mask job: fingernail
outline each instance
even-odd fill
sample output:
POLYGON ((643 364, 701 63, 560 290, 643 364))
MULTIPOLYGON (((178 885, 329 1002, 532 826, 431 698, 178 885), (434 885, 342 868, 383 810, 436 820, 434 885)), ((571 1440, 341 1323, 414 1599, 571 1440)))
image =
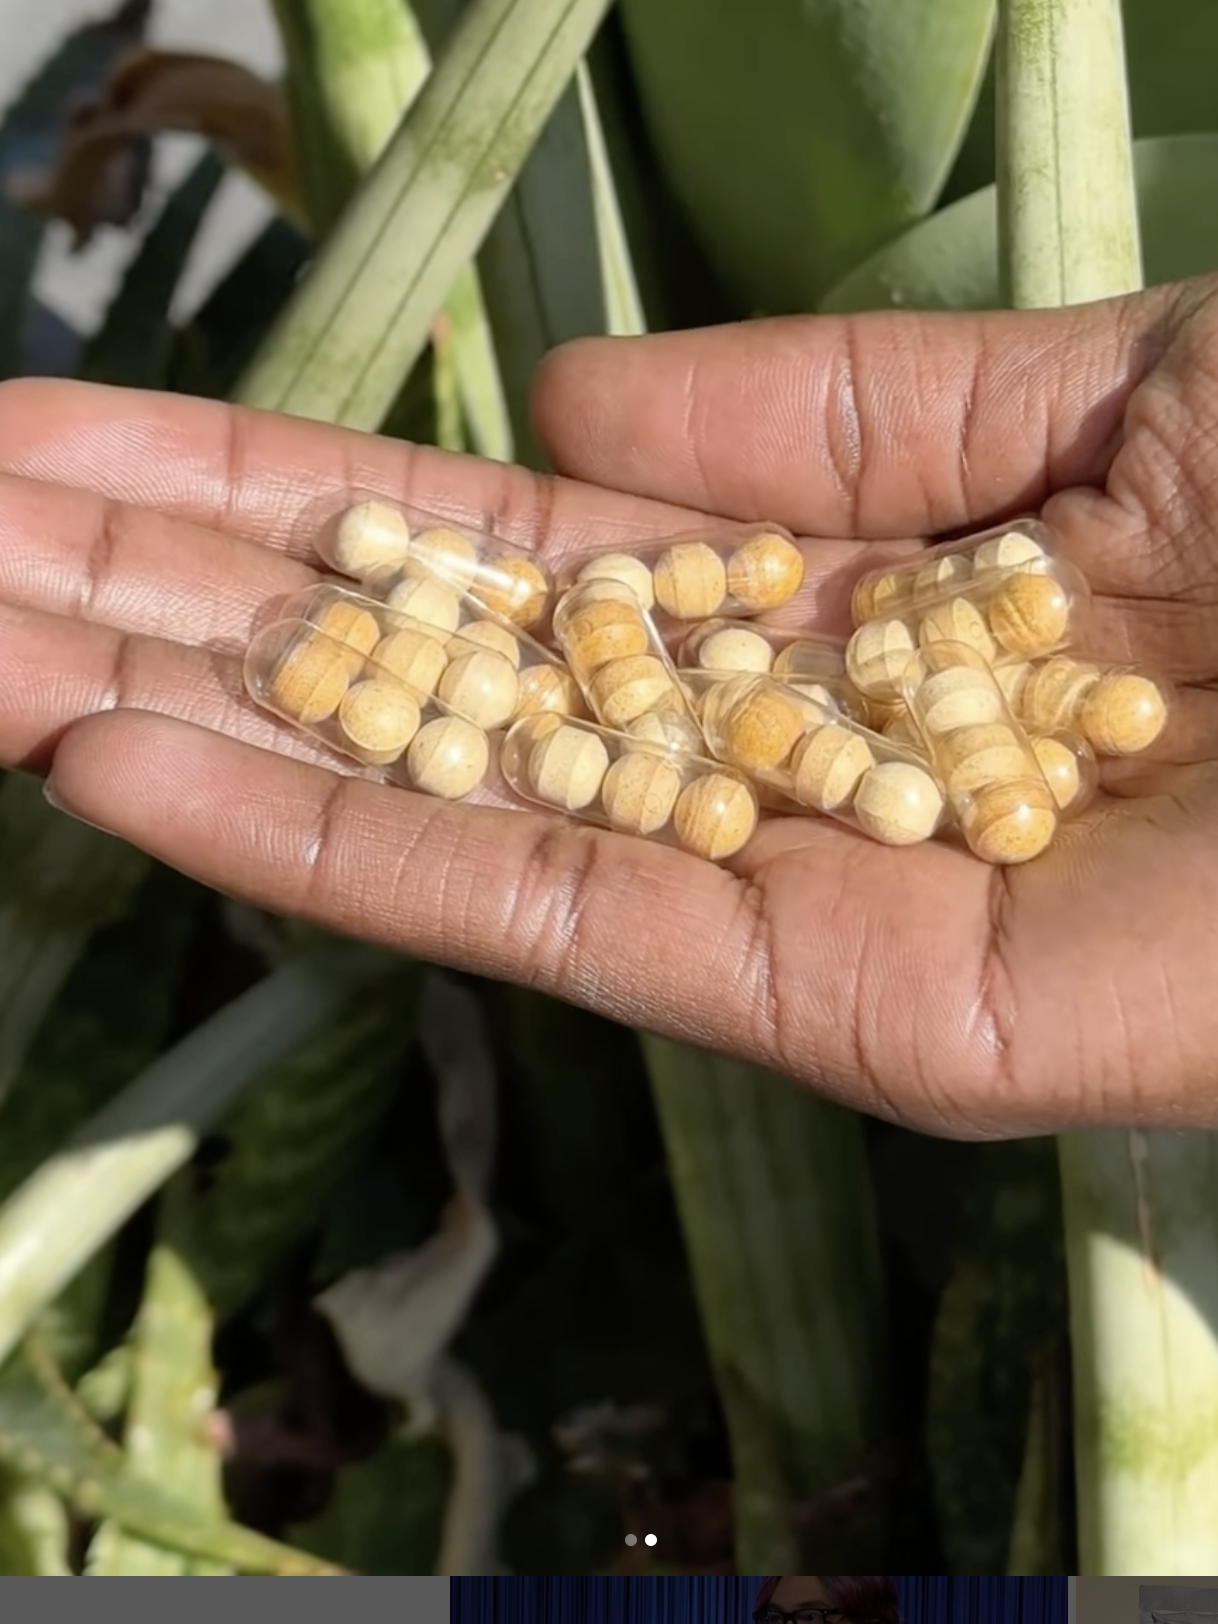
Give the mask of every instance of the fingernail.
POLYGON ((66 805, 58 798, 51 781, 47 779, 43 786, 43 795, 48 804, 58 812, 104 834, 110 835, 114 832, 95 822, 85 819, 78 813, 66 805))

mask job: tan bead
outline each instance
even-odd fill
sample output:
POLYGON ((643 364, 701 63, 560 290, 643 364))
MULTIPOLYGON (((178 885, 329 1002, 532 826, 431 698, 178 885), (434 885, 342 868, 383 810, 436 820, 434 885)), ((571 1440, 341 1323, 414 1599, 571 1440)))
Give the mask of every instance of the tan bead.
POLYGON ((723 753, 733 764, 747 772, 774 768, 785 762, 808 725, 807 715, 795 695, 762 686, 730 706, 722 726, 723 753))
POLYGON ((1030 661, 1013 660, 1008 663, 994 665, 994 676, 1009 707, 1018 715, 1020 711, 1023 693, 1034 668, 1030 661))
POLYGON ((610 661, 645 654, 651 646, 647 628, 636 606, 619 599, 605 599, 582 604, 563 624, 561 641, 573 666, 589 678, 610 661))
POLYGON ((438 697, 453 709, 487 731, 503 726, 512 715, 517 705, 518 681, 516 672, 504 658, 490 650, 474 650, 451 661, 441 677, 437 690, 438 697))
POLYGON ((375 662, 422 694, 433 694, 448 664, 448 656, 439 635, 420 627, 404 627, 387 635, 375 648, 372 657, 375 662))
POLYGON ((470 651, 468 645, 474 645, 489 649, 505 658, 515 671, 519 668, 521 656, 520 644, 509 629, 492 620, 473 620, 462 627, 459 632, 452 634, 446 647, 452 659, 470 651))
POLYGON ((622 756, 608 769, 601 791, 602 807, 612 826, 619 831, 643 836, 655 834, 670 821, 681 787, 681 773, 671 760, 645 751, 636 751, 622 756))
POLYGON ((528 775, 530 784, 539 798, 549 804, 566 811, 579 811, 596 800, 609 767, 609 755, 603 740, 597 735, 572 726, 559 725, 533 745, 528 757, 528 775))
POLYGON ((674 810, 673 821, 679 843, 685 850, 711 861, 719 861, 734 854, 745 845, 756 827, 758 815, 756 800, 746 785, 729 775, 711 772, 694 780, 681 791, 674 810))
POLYGON ((774 655, 772 669, 774 676, 788 679, 794 676, 810 675, 816 677, 823 677, 832 663, 836 672, 842 669, 841 657, 833 655, 824 647, 810 640, 796 639, 774 655))
POLYGON ((608 727, 621 730, 647 711, 680 707, 680 701, 668 671, 661 660, 650 654, 615 660, 600 668, 590 682, 588 693, 592 708, 608 727))
POLYGON ((425 723, 409 746, 407 757, 407 770, 411 783, 421 791, 446 799, 459 799, 472 792, 483 781, 489 765, 489 744, 486 734, 472 722, 457 716, 444 716, 425 723))
POLYGON ((973 605, 962 597, 941 602, 928 609, 921 618, 918 628, 918 641, 921 648, 926 649, 941 641, 958 642, 980 654, 988 663, 993 660, 997 652, 997 646, 984 617, 973 605))
POLYGON ((972 576, 972 562, 966 554, 949 554, 944 556, 932 558, 917 570, 913 578, 912 595, 915 604, 928 601, 961 584, 972 576))
POLYGON ((297 636, 278 661, 267 690, 267 701, 293 720, 305 726, 313 725, 333 715, 347 690, 350 679, 350 666, 346 650, 309 633, 297 636))
POLYGON ((502 557, 484 567, 484 572, 471 586, 470 591, 485 607, 522 629, 527 629, 543 618, 549 605, 550 585, 546 575, 537 564, 526 558, 502 557))
POLYGON ((558 714, 542 712, 522 720, 511 728, 500 746, 499 767, 510 788, 519 791, 532 785, 527 763, 534 746, 562 725, 563 720, 558 714))
POLYGON ((869 769, 860 780, 854 794, 853 811, 862 830, 880 843, 895 846, 911 845, 929 839, 937 829, 943 810, 943 797, 938 785, 929 772, 910 762, 881 762, 869 769))
POLYGON ((652 573, 656 601, 671 617, 682 620, 706 619, 715 614, 722 606, 727 594, 727 578, 725 566, 713 548, 702 542, 676 543, 664 551, 655 562, 652 573))
POLYGON ((995 782, 979 789, 961 816, 961 826, 971 850, 983 861, 996 864, 1011 864, 1026 861, 1040 854, 1050 845, 1057 826, 1056 809, 1052 793, 1043 781, 1028 778, 995 782))
POLYGON ((954 801, 959 801, 989 783, 1027 777, 1030 765, 1027 754, 1010 727, 1003 723, 989 723, 960 728, 943 740, 940 748, 948 795, 954 801))
POLYGON ((519 718, 545 713, 582 717, 586 712, 583 696, 571 672, 561 665, 538 664, 527 668, 519 674, 517 702, 515 716, 519 718))
POLYGON ((396 583, 389 592, 386 601, 389 608, 444 633, 456 632, 462 616, 460 600, 455 590, 444 582, 432 576, 407 576, 396 583))
POLYGON ((804 578, 804 561, 799 549, 789 540, 775 533, 763 533, 754 536, 735 549, 728 560, 726 575, 727 593, 740 605, 753 613, 778 608, 790 601, 799 590, 804 578))
POLYGON ((350 652, 347 658, 348 668, 353 678, 362 671, 364 660, 373 650, 381 636, 381 627, 375 616, 368 611, 343 600, 336 600, 328 605, 316 621, 317 630, 345 646, 350 652))
POLYGON ((769 673, 773 660, 773 649, 767 640, 759 634, 744 627, 720 629, 712 633, 698 645, 697 658, 699 666, 704 670, 736 672, 769 673))
POLYGON ((891 700, 899 697, 902 674, 916 646, 910 626, 901 619, 874 619, 865 623, 856 630, 848 642, 845 655, 846 672, 850 679, 863 694, 871 698, 891 700))
POLYGON ((330 560, 338 572, 360 579, 380 567, 399 565, 408 555, 411 539, 409 525, 403 513, 388 502, 369 500, 350 507, 337 519, 330 549, 330 560))
POLYGON ((705 755, 705 742, 696 724, 681 712, 660 710, 646 713, 627 724, 625 731, 632 739, 658 746, 670 751, 705 755))
POLYGON ((1048 653, 1063 641, 1068 630, 1070 606, 1066 589, 1051 575, 1035 573, 1019 573, 1005 580, 988 604, 989 628, 1003 648, 1011 653, 1028 657, 1048 653))
POLYGON ((419 703, 401 684, 387 679, 373 678, 355 683, 344 696, 338 711, 338 720, 348 747, 362 760, 371 765, 385 765, 399 759, 417 732, 421 721, 419 703))
POLYGON ((868 621, 890 617, 912 601, 912 581, 907 573, 884 572, 865 575, 856 583, 852 596, 851 610, 854 625, 859 628, 868 621))
POLYGON ((1018 715, 1031 727, 1044 731, 1073 724, 1087 695, 1100 679, 1101 672, 1094 665, 1064 655, 1055 657, 1032 669, 1023 687, 1019 702, 1018 715))
POLYGON ((962 727, 997 722, 1004 719, 1004 706, 1001 695, 989 675, 965 665, 934 673, 925 679, 918 690, 917 705, 920 726, 927 735, 940 736, 962 727))
POLYGON ((417 534, 411 540, 405 566, 409 572, 412 565, 423 571, 441 576, 457 590, 466 591, 473 581, 478 565, 478 555, 475 546, 460 531, 444 526, 437 526, 417 534))
POLYGON ((1062 740, 1047 736, 1038 736, 1031 740, 1032 748, 1059 810, 1064 812, 1070 809, 1079 796, 1082 785, 1078 757, 1062 740))
POLYGON ((841 711, 842 707, 833 692, 822 683, 806 679, 798 679, 786 678, 783 685, 792 692, 812 702, 815 707, 818 721, 822 712, 837 713, 841 711))
POLYGON ((1046 556, 1043 547, 1032 537, 1020 531, 1010 531, 991 537, 977 546, 972 553, 972 566, 974 573, 981 573, 989 570, 1011 568, 1030 563, 1046 556))
POLYGON ((1161 691, 1152 680, 1132 673, 1114 673, 1100 678, 1087 694, 1079 714, 1079 729, 1097 753, 1111 755, 1130 755, 1145 750, 1159 737, 1167 721, 1167 708, 1161 691))
POLYGON ((624 552, 614 552, 590 559, 580 569, 576 577, 577 582, 583 584, 594 581, 610 581, 627 587, 635 596, 644 610, 650 610, 655 604, 655 593, 650 568, 640 560, 624 552))
POLYGON ((825 811, 835 810, 849 801, 862 777, 875 763, 874 755, 864 738, 841 727, 829 723, 806 734, 796 745, 791 762, 794 798, 803 804, 825 811))

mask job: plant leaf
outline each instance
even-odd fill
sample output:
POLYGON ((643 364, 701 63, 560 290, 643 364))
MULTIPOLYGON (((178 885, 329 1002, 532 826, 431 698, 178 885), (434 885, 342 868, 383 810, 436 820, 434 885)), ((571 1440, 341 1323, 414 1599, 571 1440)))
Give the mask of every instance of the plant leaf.
MULTIPOLYGON (((982 309, 999 307, 996 194, 993 186, 942 209, 856 269, 828 294, 821 307, 829 312, 897 306, 914 309, 982 309)), ((1218 134, 1152 138, 1134 143, 1134 163, 1147 286, 1153 286, 1201 274, 1218 266, 1218 221, 1209 205, 1218 184, 1218 134)))
POLYGON ((433 1573, 441 1538, 444 1507, 451 1485, 452 1470, 448 1452, 439 1438, 428 1437, 415 1440, 390 1439, 370 1458, 341 1470, 325 1511, 310 1522, 292 1529, 294 1543, 330 1561, 343 1561, 370 1576, 433 1573))
POLYGON ((864 256, 927 212, 938 194, 965 128, 987 59, 994 0, 749 0, 623 0, 623 15, 645 116, 665 173, 707 256, 732 292, 737 312, 810 310, 828 287, 864 256))
POLYGON ((475 253, 606 9, 607 0, 475 0, 400 128, 238 386, 237 397, 249 404, 369 429, 379 425, 405 377, 428 341, 432 323, 462 265, 475 253))

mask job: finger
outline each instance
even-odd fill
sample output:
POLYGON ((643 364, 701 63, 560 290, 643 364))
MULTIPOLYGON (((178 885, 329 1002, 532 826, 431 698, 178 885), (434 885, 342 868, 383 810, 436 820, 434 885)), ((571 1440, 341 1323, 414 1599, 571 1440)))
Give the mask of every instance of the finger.
POLYGON ((1047 313, 898 313, 786 318, 640 338, 578 340, 553 352, 540 369, 533 402, 536 425, 560 473, 615 489, 745 519, 772 519, 806 534, 872 538, 940 532, 1041 503, 1051 489, 1100 480, 1112 455, 1127 398, 1166 344, 1178 289, 1162 288, 1134 298, 1047 313))

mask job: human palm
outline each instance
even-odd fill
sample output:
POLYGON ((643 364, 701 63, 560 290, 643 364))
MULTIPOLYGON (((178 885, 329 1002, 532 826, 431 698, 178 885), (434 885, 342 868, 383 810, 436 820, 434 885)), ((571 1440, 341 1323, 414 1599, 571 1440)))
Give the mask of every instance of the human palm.
POLYGON ((940 1134, 995 1137, 1106 1122, 1214 1125, 1218 1076, 1218 769, 1218 487, 1218 282, 1197 282, 1098 307, 1031 315, 800 318, 629 341, 588 341, 556 353, 540 375, 535 411, 560 479, 207 402, 53 382, 15 382, 0 391, 0 759, 46 773, 56 803, 227 893, 426 958, 529 983, 622 1020, 767 1063, 855 1106, 940 1134), (443 803, 366 781, 250 705, 240 689, 240 651, 266 601, 310 583, 308 516, 357 488, 375 488, 563 557, 685 528, 696 511, 781 522, 808 536, 806 588, 785 619, 842 631, 850 584, 861 566, 909 547, 900 537, 971 527, 1039 506, 1096 590, 1101 657, 1132 659, 1178 679, 1181 699, 1151 758, 1108 765, 1101 799, 1030 866, 993 870, 945 843, 893 851, 826 820, 771 818, 726 871, 670 849, 534 813, 443 803))

